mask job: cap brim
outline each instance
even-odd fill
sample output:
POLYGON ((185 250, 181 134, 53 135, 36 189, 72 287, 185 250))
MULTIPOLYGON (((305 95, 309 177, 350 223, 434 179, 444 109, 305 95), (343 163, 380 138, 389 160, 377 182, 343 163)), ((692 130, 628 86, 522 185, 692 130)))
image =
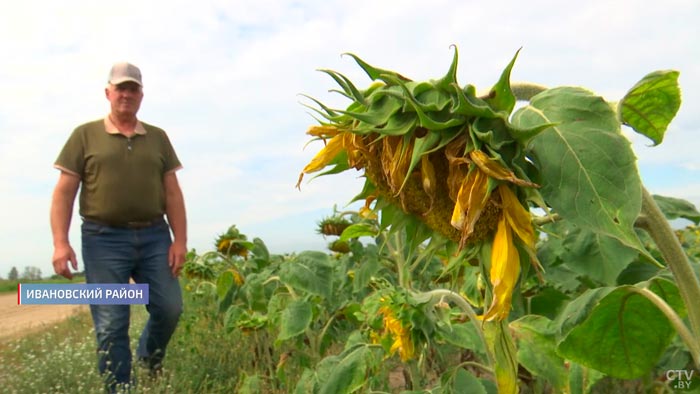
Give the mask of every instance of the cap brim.
POLYGON ((127 82, 133 82, 139 85, 139 86, 143 86, 141 82, 138 80, 134 78, 128 77, 124 77, 122 78, 118 78, 110 81, 110 84, 114 85, 118 85, 127 82))

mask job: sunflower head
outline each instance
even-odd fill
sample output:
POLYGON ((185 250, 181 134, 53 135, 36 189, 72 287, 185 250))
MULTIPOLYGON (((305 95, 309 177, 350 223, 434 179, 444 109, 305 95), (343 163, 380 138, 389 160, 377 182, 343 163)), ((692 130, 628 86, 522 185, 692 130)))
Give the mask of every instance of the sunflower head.
POLYGON ((317 233, 327 236, 340 236, 345 229, 351 225, 351 222, 343 217, 335 215, 323 218, 320 222, 317 223, 317 233))
POLYGON ((247 237, 239 232, 235 225, 231 225, 226 232, 218 237, 215 242, 215 246, 218 252, 228 257, 236 256, 247 257, 249 252, 248 248, 246 245, 247 237))
MULTIPOLYGON (((334 71, 322 70, 340 84, 344 95, 353 101, 345 110, 329 108, 314 99, 321 108, 315 111, 325 120, 308 133, 326 144, 303 170, 300 176, 334 166, 324 174, 335 174, 352 168, 363 171, 366 181, 363 192, 356 197, 375 202, 376 206, 392 205, 419 219, 434 231, 458 244, 460 248, 499 241, 493 249, 518 242, 534 247, 534 234, 525 201, 496 190, 506 186, 516 196, 538 199, 537 185, 529 179, 533 168, 525 153, 528 140, 551 125, 543 123, 531 129, 516 129, 509 120, 516 101, 510 86, 510 73, 517 55, 504 70, 500 78, 486 96, 478 96, 473 85, 460 86, 456 81, 458 54, 455 47, 453 59, 448 71, 442 78, 417 82, 392 71, 373 67, 354 55, 349 54, 375 83, 365 90, 358 89, 348 78, 334 71)), ((499 250, 497 269, 492 269, 491 283, 509 284, 501 289, 512 289, 513 263, 517 257, 513 248, 499 250)), ((499 312, 510 306, 510 298, 498 297, 499 312)), ((490 315, 502 318, 503 314, 492 309, 490 315)), ((392 225, 402 226, 398 218, 392 225)))

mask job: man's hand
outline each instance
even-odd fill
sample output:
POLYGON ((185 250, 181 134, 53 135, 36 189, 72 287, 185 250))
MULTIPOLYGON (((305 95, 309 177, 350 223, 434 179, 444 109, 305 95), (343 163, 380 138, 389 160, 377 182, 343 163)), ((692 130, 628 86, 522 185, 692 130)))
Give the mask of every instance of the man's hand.
POLYGON ((73 269, 77 271, 77 259, 75 253, 73 249, 70 244, 60 244, 55 246, 53 257, 52 261, 55 273, 64 277, 68 279, 72 279, 73 275, 68 266, 68 261, 70 261, 73 269))
POLYGON ((173 276, 177 277, 179 276, 186 259, 187 248, 185 244, 180 242, 173 242, 170 247, 169 250, 168 262, 173 276))

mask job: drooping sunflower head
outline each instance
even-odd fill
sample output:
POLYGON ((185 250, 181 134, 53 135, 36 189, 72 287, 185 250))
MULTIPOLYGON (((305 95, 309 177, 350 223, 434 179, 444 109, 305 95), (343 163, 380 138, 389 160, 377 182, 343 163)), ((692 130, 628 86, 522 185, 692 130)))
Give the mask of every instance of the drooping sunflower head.
POLYGON ((342 216, 334 215, 335 216, 324 217, 321 221, 317 223, 317 233, 327 236, 340 236, 345 229, 351 225, 351 222, 343 217, 342 216))
POLYGON ((249 252, 247 244, 247 237, 239 231, 235 225, 233 225, 223 234, 222 234, 216 239, 215 244, 216 250, 220 253, 228 257, 234 256, 247 257, 249 252))
POLYGON ((379 337, 390 342, 389 353, 392 355, 398 353, 402 361, 407 361, 415 357, 415 345, 411 333, 410 323, 399 318, 391 306, 385 305, 378 310, 383 319, 383 329, 382 333, 379 337))
POLYGON ((301 172, 299 183, 304 175, 332 166, 325 174, 333 174, 354 168, 362 171, 366 179, 364 190, 358 197, 375 202, 376 206, 391 204, 418 218, 434 231, 459 244, 460 248, 493 240, 496 235, 503 237, 500 225, 502 219, 509 217, 508 226, 522 242, 529 244, 529 235, 518 232, 526 224, 516 222, 503 212, 512 208, 512 200, 504 201, 502 192, 495 192, 501 187, 512 188, 518 205, 527 213, 527 200, 539 200, 536 186, 531 180, 536 171, 526 156, 526 146, 531 138, 551 125, 544 123, 531 129, 518 129, 512 125, 509 118, 517 101, 510 87, 510 73, 518 53, 503 71, 499 80, 485 96, 478 96, 473 85, 459 86, 456 77, 458 53, 455 47, 452 63, 444 77, 426 81, 414 81, 396 72, 371 66, 355 55, 349 54, 374 82, 367 90, 358 89, 347 77, 334 71, 322 70, 335 80, 352 103, 346 109, 332 109, 313 99, 319 108, 309 107, 324 119, 321 124, 310 129, 309 134, 325 142, 325 146, 301 172))
POLYGON ((526 174, 527 165, 523 147, 527 140, 547 125, 531 130, 518 130, 508 121, 516 100, 511 90, 509 80, 515 56, 487 96, 479 97, 473 85, 459 86, 456 77, 458 53, 455 48, 452 62, 447 73, 440 79, 418 82, 391 71, 371 66, 355 55, 349 54, 374 82, 367 90, 358 89, 346 76, 331 70, 320 70, 335 79, 352 103, 344 110, 332 109, 313 99, 319 108, 309 107, 326 120, 319 125, 311 127, 307 133, 326 142, 325 146, 302 171, 298 182, 305 175, 332 166, 326 173, 333 174, 353 168, 363 171, 368 185, 364 197, 388 202, 419 218, 434 230, 462 245, 488 238, 496 229, 497 215, 484 215, 485 223, 478 224, 484 212, 498 211, 498 203, 490 200, 490 193, 499 182, 511 182, 523 187, 533 187, 526 174))

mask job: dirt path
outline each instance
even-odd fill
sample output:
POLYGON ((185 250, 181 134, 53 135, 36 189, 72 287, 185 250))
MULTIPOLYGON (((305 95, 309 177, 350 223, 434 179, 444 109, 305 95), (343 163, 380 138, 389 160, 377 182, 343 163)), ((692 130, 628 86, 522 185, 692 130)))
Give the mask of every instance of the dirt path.
POLYGON ((28 333, 40 330, 57 322, 61 321, 74 314, 89 311, 88 305, 17 305, 17 293, 12 293, 0 294, 0 340, 4 340, 19 337, 28 333))

